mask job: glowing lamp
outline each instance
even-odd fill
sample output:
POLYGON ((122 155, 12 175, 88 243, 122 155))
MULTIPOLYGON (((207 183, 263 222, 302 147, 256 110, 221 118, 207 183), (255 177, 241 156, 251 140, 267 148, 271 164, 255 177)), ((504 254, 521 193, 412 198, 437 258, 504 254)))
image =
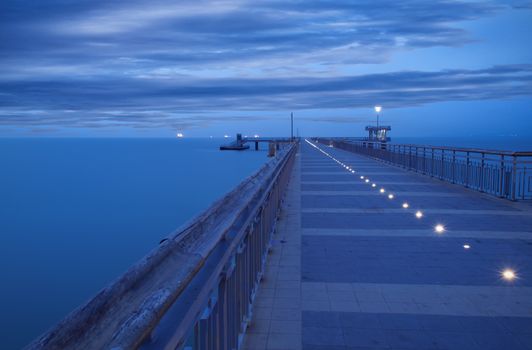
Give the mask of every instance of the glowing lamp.
POLYGON ((501 272, 502 279, 503 278, 506 280, 511 281, 515 279, 517 277, 515 271, 514 271, 511 269, 506 269, 501 272))

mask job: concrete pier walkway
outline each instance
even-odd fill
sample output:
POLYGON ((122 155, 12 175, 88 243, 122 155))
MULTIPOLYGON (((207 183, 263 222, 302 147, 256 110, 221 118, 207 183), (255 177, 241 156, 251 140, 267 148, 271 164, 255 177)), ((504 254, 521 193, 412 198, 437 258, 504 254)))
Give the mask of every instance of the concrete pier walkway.
POLYGON ((532 210, 529 204, 510 202, 387 165, 369 158, 318 144, 319 149, 302 141, 286 199, 284 210, 255 307, 253 319, 245 339, 244 349, 295 349, 318 350, 363 349, 532 349, 532 210))

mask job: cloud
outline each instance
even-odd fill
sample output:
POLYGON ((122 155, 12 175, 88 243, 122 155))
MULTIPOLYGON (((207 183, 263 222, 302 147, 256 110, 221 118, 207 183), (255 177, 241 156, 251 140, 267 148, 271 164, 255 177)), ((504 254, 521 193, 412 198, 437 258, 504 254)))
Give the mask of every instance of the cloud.
POLYGON ((36 3, 5 0, 0 7, 0 45, 1 59, 0 73, 4 78, 19 79, 37 75, 46 76, 80 75, 161 76, 164 71, 168 77, 175 77, 172 72, 197 76, 204 70, 223 70, 236 74, 272 74, 272 67, 281 67, 281 73, 293 69, 300 72, 315 73, 328 65, 386 62, 394 51, 435 46, 461 46, 473 40, 458 24, 462 21, 485 17, 499 10, 502 6, 488 2, 436 0, 428 2, 424 0, 397 1, 393 0, 331 1, 320 0, 290 1, 269 0, 256 2, 231 0, 219 1, 130 1, 126 2, 102 1, 75 1, 53 0, 36 3))
POLYGON ((462 101, 530 96, 531 67, 526 65, 504 65, 481 70, 401 71, 378 74, 353 74, 359 64, 385 64, 397 52, 432 47, 460 47, 474 40, 462 26, 462 22, 486 17, 511 7, 526 7, 524 0, 511 2, 424 0, 338 0, 258 1, 228 0, 164 1, 52 0, 36 2, 5 0, 0 3, 0 127, 36 127, 44 125, 57 127, 104 128, 118 126, 141 128, 176 126, 184 129, 230 119, 233 112, 236 120, 259 120, 256 111, 351 108, 366 107, 377 101, 391 107, 403 107, 450 100, 462 101))
MULTIPOLYGON (((18 126, 61 125, 92 128, 113 126, 150 127, 178 126, 183 129, 231 119, 230 113, 219 117, 221 110, 244 112, 355 108, 366 108, 378 101, 390 108, 417 106, 433 102, 502 99, 523 96, 532 96, 532 65, 507 65, 475 70, 448 70, 432 72, 410 71, 327 78, 285 78, 269 79, 247 78, 188 80, 176 81, 135 79, 119 80, 90 80, 11 82, 0 83, 0 90, 8 92, 0 96, 0 125, 18 126)), ((243 120, 236 116, 234 120, 243 120)))

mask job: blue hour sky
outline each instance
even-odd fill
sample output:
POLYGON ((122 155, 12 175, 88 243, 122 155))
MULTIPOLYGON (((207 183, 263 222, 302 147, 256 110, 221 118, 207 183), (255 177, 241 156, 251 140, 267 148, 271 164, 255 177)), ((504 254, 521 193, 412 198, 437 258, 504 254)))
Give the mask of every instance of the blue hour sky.
POLYGON ((362 135, 364 126, 375 119, 374 104, 383 105, 382 122, 392 125, 394 136, 411 136, 421 133, 425 136, 467 136, 514 135, 532 138, 532 1, 505 1, 390 0, 212 1, 131 1, 3 0, 0 4, 0 136, 150 136, 173 137, 178 130, 188 136, 217 136, 239 132, 272 135, 287 134, 290 111, 295 113, 296 127, 303 135, 362 135))

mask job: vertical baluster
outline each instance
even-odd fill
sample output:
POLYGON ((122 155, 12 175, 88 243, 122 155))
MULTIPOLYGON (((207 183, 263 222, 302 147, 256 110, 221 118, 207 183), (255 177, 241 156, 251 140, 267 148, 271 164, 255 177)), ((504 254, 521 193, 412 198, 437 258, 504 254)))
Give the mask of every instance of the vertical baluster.
POLYGON ((434 166, 435 164, 434 159, 435 161, 434 152, 434 148, 431 148, 431 172, 430 176, 433 177, 434 175, 434 166))
POLYGON ((426 168, 426 147, 423 147, 423 173, 425 174, 427 173, 426 168))
POLYGON ((409 170, 412 170, 414 167, 414 151, 413 153, 414 147, 410 146, 409 147, 409 167, 408 165, 409 170))
POLYGON ((455 181, 455 177, 456 157, 456 150, 453 149, 452 154, 451 170, 452 174, 452 182, 454 185, 455 181))
MULTIPOLYGON (((523 166, 522 179, 522 184, 521 188, 522 194, 521 199, 523 200, 525 199, 526 185, 526 169, 527 171, 526 165, 523 166)), ((526 164, 525 162, 524 164, 526 164)))
POLYGON ((444 168, 444 160, 445 150, 443 149, 441 149, 441 172, 440 170, 441 177, 439 177, 443 180, 445 175, 444 168))
POLYGON ((482 192, 484 192, 484 180, 485 162, 485 154, 483 151, 481 154, 481 162, 479 178, 480 184, 479 190, 482 192))
POLYGON ((499 197, 504 197, 504 187, 505 167, 505 161, 504 154, 501 154, 500 162, 500 166, 499 177, 500 175, 499 184, 499 197))
POLYGON ((469 173, 470 157, 470 153, 468 150, 466 153, 466 159, 465 176, 465 186, 468 187, 469 187, 469 173))
POLYGON ((512 173, 511 194, 511 200, 514 201, 515 201, 516 197, 516 186, 517 166, 517 156, 515 155, 513 155, 512 173))

